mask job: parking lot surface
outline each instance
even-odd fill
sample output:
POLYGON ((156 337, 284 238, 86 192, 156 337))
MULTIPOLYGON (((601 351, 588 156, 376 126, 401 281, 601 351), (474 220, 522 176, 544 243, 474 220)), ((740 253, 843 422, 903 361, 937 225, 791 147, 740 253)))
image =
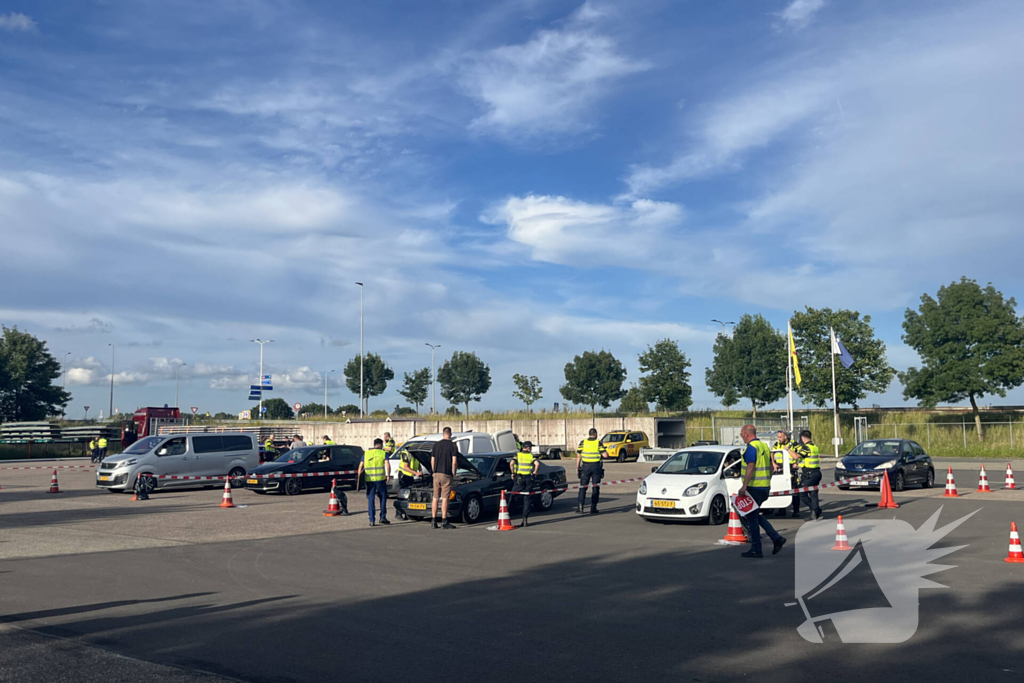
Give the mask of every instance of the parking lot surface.
MULTIPOLYGON (((1024 588, 1024 565, 1005 563, 1010 521, 1024 522, 1024 491, 1000 491, 1005 463, 987 466, 993 494, 976 494, 977 463, 954 464, 960 499, 942 499, 945 463, 935 489, 897 492, 898 510, 865 507, 879 498, 878 491, 826 491, 821 496, 827 520, 897 517, 917 527, 942 506, 940 525, 981 509, 939 544, 968 546, 938 562, 956 567, 929 577, 949 588, 920 591, 920 628, 906 643, 879 645, 805 642, 795 630, 805 617, 794 603, 794 547, 760 561, 739 558, 741 547, 716 545, 726 527, 643 522, 633 511, 636 483, 604 488, 601 515, 574 515, 575 491, 558 498, 551 513, 533 516, 528 530, 489 532, 487 523, 444 532, 414 521, 368 528, 364 493, 348 492, 351 517, 322 517, 329 496, 319 491, 289 498, 234 490, 235 509, 220 509, 221 488, 159 492, 144 502, 94 489, 91 470, 60 472, 61 494, 47 494, 49 471, 0 472, 0 680, 76 680, 107 671, 106 681, 186 680, 307 681, 341 678, 355 681, 548 679, 559 681, 719 680, 800 681, 881 679, 907 681, 1016 680, 1024 670, 1024 615, 1017 607, 1024 588)), ((650 464, 607 464, 606 480, 644 476, 650 464)), ((776 519, 776 528, 793 541, 801 520, 776 519)))

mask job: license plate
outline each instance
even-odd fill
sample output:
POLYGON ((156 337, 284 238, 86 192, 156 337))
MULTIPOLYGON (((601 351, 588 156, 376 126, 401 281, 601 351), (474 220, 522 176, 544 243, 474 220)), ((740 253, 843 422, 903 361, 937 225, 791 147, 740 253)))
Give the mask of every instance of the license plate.
POLYGON ((100 476, 99 479, 99 481, 103 481, 105 482, 110 480, 110 477, 108 476, 100 476))
POLYGON ((257 479, 248 479, 247 482, 248 484, 257 485, 259 484, 259 480, 257 479))
POLYGON ((675 501, 661 500, 653 500, 652 503, 652 507, 657 508, 675 508, 675 501))
POLYGON ((412 510, 426 510, 428 504, 424 503, 410 503, 408 507, 412 510))
POLYGON ((868 479, 859 480, 850 482, 851 486, 866 486, 870 485, 874 483, 872 480, 868 479))

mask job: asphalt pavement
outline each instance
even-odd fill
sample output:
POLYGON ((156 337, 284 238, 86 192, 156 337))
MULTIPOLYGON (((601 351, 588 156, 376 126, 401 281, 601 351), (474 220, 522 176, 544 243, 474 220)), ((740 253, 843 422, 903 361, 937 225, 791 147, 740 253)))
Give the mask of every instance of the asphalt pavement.
MULTIPOLYGON (((93 489, 90 473, 60 475, 63 494, 48 495, 49 472, 0 472, 0 681, 82 680, 129 681, 200 680, 309 681, 339 678, 359 681, 524 680, 589 681, 687 680, 834 681, 873 679, 908 681, 1014 680, 1024 672, 1024 616, 1018 606, 1024 583, 1024 564, 1005 564, 1010 521, 1024 522, 1024 490, 976 494, 977 464, 954 465, 961 498, 943 499, 940 475, 937 489, 898 493, 899 510, 874 509, 878 491, 826 491, 821 499, 830 529, 839 513, 849 520, 901 518, 917 529, 941 507, 940 526, 979 510, 938 544, 967 546, 938 562, 955 567, 928 577, 949 588, 920 590, 919 628, 907 642, 881 645, 807 642, 795 631, 805 617, 794 601, 794 559, 799 519, 772 520, 790 542, 779 555, 754 561, 738 557, 743 547, 717 545, 725 527, 644 522, 633 513, 635 483, 604 489, 601 515, 576 516, 568 495, 524 530, 493 532, 484 524, 444 532, 415 521, 368 528, 363 494, 348 493, 352 517, 323 518, 328 496, 317 492, 291 498, 235 491, 236 509, 219 509, 221 490, 172 491, 141 503, 93 489)), ((607 479, 644 475, 649 464, 607 465, 607 479)), ((993 489, 1002 486, 1000 468, 988 467, 993 489)))

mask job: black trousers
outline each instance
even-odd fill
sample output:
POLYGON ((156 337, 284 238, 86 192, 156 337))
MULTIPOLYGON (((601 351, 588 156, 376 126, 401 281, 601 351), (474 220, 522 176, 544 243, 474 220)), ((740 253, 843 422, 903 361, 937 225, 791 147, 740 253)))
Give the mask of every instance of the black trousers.
MULTIPOLYGON (((812 515, 820 514, 821 510, 819 502, 819 491, 816 490, 808 492, 799 493, 799 500, 808 507, 812 515)), ((800 484, 801 487, 808 486, 816 486, 820 484, 822 477, 821 468, 815 468, 813 469, 802 469, 800 484)), ((793 506, 797 506, 796 501, 793 506)))
POLYGON ((586 501, 587 489, 589 485, 593 484, 594 488, 593 495, 591 501, 591 509, 596 510, 598 504, 600 493, 600 483, 603 477, 603 463, 583 463, 581 468, 580 479, 580 490, 578 496, 578 504, 584 507, 586 501))
MULTIPOLYGON (((516 475, 514 479, 512 490, 513 493, 520 492, 528 492, 532 490, 533 484, 533 475, 516 475)), ((532 506, 532 495, 522 495, 523 501, 523 518, 525 519, 529 516, 532 506)))

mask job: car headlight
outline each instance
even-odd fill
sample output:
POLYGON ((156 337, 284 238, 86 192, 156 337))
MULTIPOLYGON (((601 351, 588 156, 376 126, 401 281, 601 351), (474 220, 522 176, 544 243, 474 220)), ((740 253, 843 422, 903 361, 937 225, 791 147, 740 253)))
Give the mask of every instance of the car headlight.
POLYGON ((410 495, 410 489, 402 489, 399 491, 398 498, 401 500, 405 500, 409 499, 410 495))
POLYGON ((878 470, 886 470, 892 467, 896 464, 897 460, 892 460, 879 465, 873 469, 878 470))
POLYGON ((137 463, 137 459, 133 458, 132 459, 124 460, 118 463, 117 468, 129 467, 137 463))
POLYGON ((707 486, 707 482, 701 482, 701 483, 688 487, 684 492, 684 496, 692 497, 698 495, 706 490, 707 486))
POLYGON ((638 491, 639 495, 646 495, 647 491, 647 485, 646 480, 643 480, 638 491))

